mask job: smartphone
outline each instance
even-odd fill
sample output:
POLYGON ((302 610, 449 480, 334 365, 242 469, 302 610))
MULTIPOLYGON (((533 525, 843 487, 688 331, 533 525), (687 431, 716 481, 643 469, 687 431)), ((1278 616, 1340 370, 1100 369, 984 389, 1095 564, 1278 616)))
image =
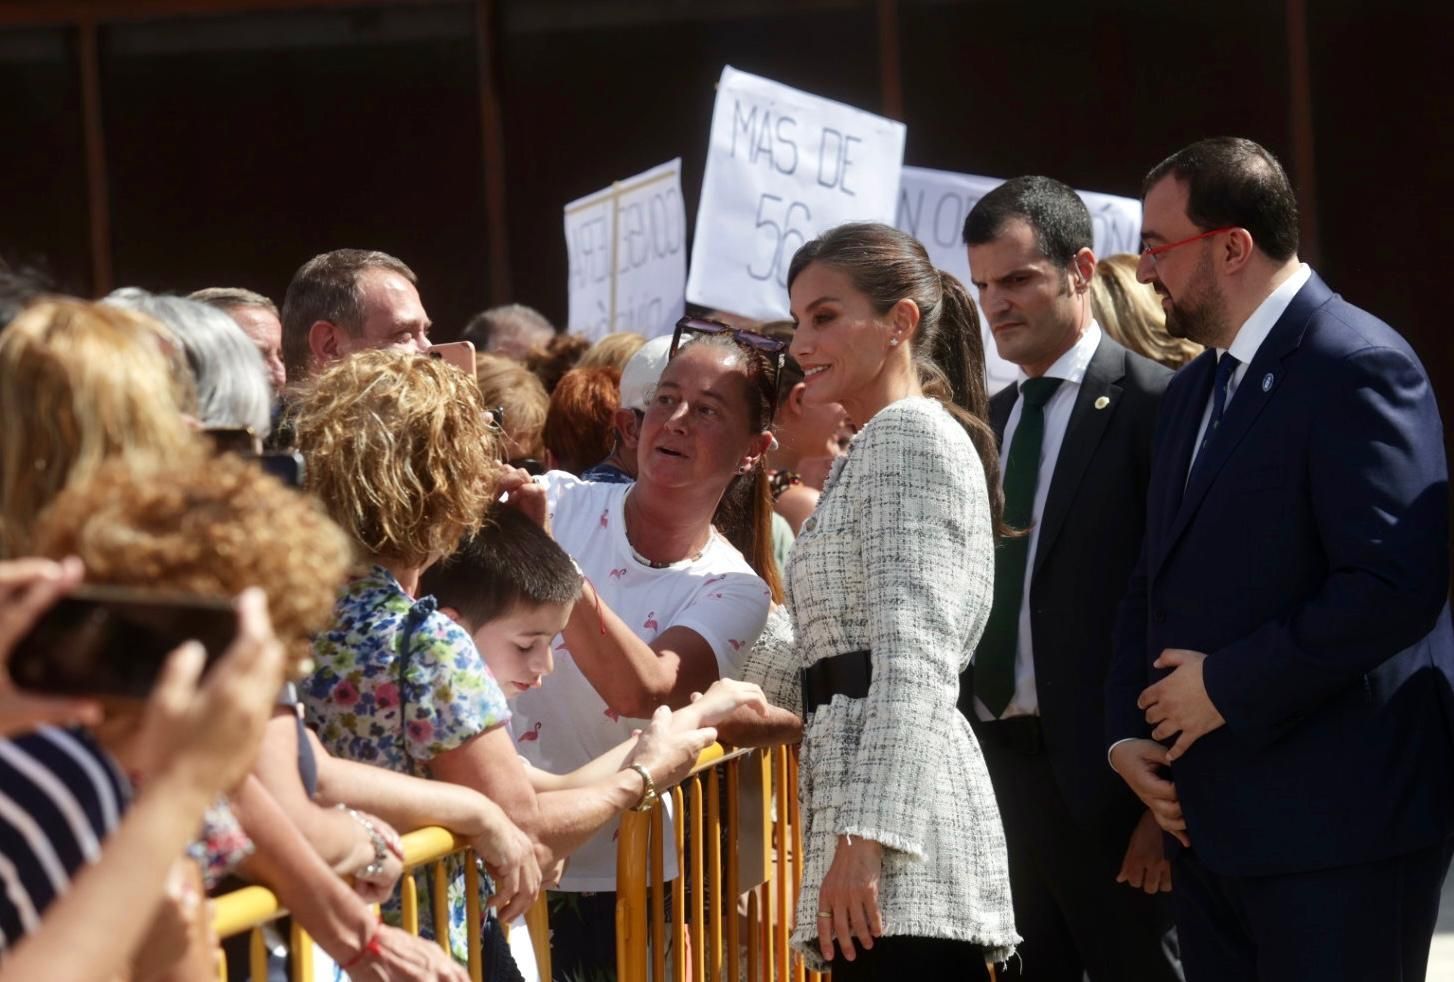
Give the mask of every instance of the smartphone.
POLYGON ((299 452, 278 451, 245 455, 257 461, 264 471, 290 487, 303 488, 305 475, 305 461, 299 452))
POLYGON ((16 687, 36 692, 72 696, 110 696, 145 699, 150 693, 169 654, 185 641, 196 640, 205 648, 207 669, 225 652, 236 634, 236 613, 228 600, 101 586, 82 586, 58 600, 17 644, 10 658, 9 672, 16 687))
POLYGON ((211 440, 217 452, 231 452, 241 454, 257 455, 261 449, 261 441, 251 427, 208 427, 203 430, 204 435, 211 440))
POLYGON ((457 367, 473 377, 475 372, 475 351, 473 343, 468 341, 460 341, 435 345, 431 345, 425 352, 431 357, 437 358, 457 367))

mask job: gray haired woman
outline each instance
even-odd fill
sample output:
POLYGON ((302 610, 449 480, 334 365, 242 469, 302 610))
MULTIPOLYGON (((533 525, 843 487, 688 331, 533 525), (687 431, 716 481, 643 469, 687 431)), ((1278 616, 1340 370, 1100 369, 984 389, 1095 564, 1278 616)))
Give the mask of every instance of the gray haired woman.
POLYGON ((170 330, 180 345, 196 382, 199 420, 204 427, 248 427, 260 438, 267 435, 271 422, 273 396, 264 360, 248 337, 227 314, 206 304, 174 296, 156 295, 134 286, 112 291, 101 302, 151 316, 170 330))

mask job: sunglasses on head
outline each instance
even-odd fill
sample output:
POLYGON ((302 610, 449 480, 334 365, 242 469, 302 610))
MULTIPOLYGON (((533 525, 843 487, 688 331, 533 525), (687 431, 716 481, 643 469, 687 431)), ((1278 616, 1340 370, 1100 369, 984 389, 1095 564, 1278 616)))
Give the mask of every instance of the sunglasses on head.
POLYGON ((770 424, 779 400, 783 365, 789 345, 787 341, 771 338, 756 332, 735 328, 723 323, 709 319, 686 316, 677 321, 668 354, 668 361, 676 356, 685 336, 690 334, 710 336, 725 335, 738 343, 768 356, 773 365, 773 398, 768 417, 770 424))

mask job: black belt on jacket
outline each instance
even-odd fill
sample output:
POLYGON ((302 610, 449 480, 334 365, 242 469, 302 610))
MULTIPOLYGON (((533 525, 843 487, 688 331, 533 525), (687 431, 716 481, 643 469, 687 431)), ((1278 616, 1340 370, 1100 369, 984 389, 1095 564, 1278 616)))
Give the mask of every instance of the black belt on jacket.
POLYGON ((868 694, 872 671, 870 653, 867 649, 835 655, 819 660, 801 672, 801 684, 805 716, 831 701, 834 695, 842 695, 855 699, 865 698, 868 694))

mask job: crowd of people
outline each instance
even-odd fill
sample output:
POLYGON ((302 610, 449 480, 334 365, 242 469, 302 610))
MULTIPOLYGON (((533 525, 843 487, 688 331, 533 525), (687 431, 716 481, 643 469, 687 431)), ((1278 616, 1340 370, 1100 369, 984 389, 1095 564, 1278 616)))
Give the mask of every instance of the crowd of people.
MULTIPOLYGON (((1449 619, 1448 487, 1440 418, 1423 366, 1394 330, 1335 295, 1297 256, 1297 207, 1281 165, 1254 142, 1227 138, 1192 143, 1146 175, 1141 255, 1096 257, 1086 205, 1060 180, 1016 177, 979 199, 963 224, 972 284, 935 269, 921 243, 883 224, 843 224, 802 245, 787 272, 786 322, 749 323, 727 311, 693 311, 662 338, 622 332, 589 343, 520 304, 490 309, 450 333, 473 345, 473 372, 443 353, 410 266, 383 252, 340 248, 301 265, 281 301, 226 284, 177 298, 129 286, 89 303, 0 272, 0 982, 216 978, 209 898, 248 882, 271 888, 318 950, 266 946, 275 973, 306 957, 339 978, 461 980, 476 936, 491 979, 540 979, 523 913, 546 891, 554 980, 592 982, 616 977, 616 824, 624 812, 662 806, 708 744, 799 744, 803 871, 791 943, 838 982, 896 977, 1091 982, 1308 978, 1421 982, 1454 835, 1454 638, 1449 619), (230 642, 177 641, 155 665, 97 641, 130 605, 224 618, 230 642), (473 846, 437 879, 417 870, 420 936, 401 930, 402 831, 444 826, 473 846), (1021 369, 1015 385, 987 391, 984 344, 1021 369)), ((226 940, 229 970, 245 978, 246 939, 226 940)))

